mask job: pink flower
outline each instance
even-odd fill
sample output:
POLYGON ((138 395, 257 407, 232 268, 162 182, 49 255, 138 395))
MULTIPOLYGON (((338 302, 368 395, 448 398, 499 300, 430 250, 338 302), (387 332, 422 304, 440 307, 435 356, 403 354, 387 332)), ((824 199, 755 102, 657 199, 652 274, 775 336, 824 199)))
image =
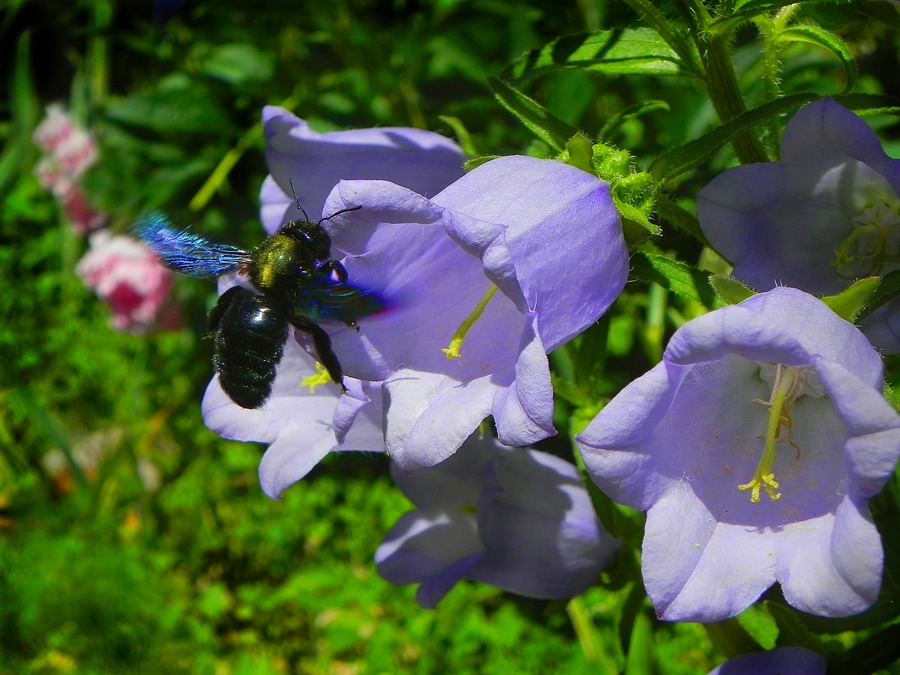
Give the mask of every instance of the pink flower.
POLYGON ((51 154, 75 129, 75 125, 71 118, 61 105, 54 104, 47 107, 45 117, 35 130, 32 137, 35 144, 51 154))
POLYGON ((96 144, 92 138, 85 130, 75 127, 54 149, 52 155, 64 172, 74 179, 84 173, 94 162, 97 156, 96 144))
POLYGON ((171 310, 161 317, 172 282, 171 273, 142 245, 136 240, 122 235, 112 235, 106 231, 99 231, 90 237, 91 248, 77 265, 76 272, 93 291, 111 307, 113 314, 112 324, 119 330, 141 332, 154 325, 170 327, 175 321, 176 316, 171 310))
POLYGON ((52 192, 68 216, 76 232, 83 235, 104 226, 107 220, 106 215, 91 207, 76 180, 97 160, 97 149, 94 141, 87 131, 75 125, 68 113, 59 105, 52 105, 47 108, 46 117, 36 129, 33 135, 33 141, 47 153, 36 164, 34 172, 41 185, 52 192))
POLYGON ((106 225, 108 219, 105 214, 94 209, 87 201, 83 191, 73 183, 71 189, 57 197, 76 232, 83 236, 106 225))
POLYGON ((34 142, 47 153, 50 161, 55 164, 59 172, 71 178, 76 178, 89 168, 97 158, 96 144, 90 134, 84 129, 76 125, 68 113, 59 104, 47 106, 45 118, 35 130, 32 137, 34 142))

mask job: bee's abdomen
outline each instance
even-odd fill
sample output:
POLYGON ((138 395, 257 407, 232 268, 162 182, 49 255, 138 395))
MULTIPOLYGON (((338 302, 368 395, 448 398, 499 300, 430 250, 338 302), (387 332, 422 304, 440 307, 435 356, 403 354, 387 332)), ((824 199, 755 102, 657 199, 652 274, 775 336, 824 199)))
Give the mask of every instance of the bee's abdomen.
POLYGON ((242 288, 235 287, 222 296, 211 316, 210 330, 215 333, 215 347, 214 364, 220 375, 220 384, 227 395, 241 407, 252 409, 260 407, 270 396, 277 365, 281 359, 289 328, 288 322, 290 310, 283 305, 273 303, 264 296, 257 296, 242 288))

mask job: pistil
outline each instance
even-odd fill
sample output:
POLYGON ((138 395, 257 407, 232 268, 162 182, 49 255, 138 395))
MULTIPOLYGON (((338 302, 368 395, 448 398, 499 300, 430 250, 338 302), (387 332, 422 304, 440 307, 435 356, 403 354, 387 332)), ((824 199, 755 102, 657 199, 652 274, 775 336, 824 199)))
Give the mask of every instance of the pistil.
POLYGON ((794 402, 803 389, 803 375, 800 369, 777 364, 772 394, 769 401, 755 400, 769 409, 769 417, 765 435, 763 452, 751 482, 739 485, 738 490, 751 490, 751 502, 755 503, 759 502, 761 489, 765 489, 772 501, 780 499, 781 493, 775 491, 780 487, 773 470, 776 457, 776 444, 784 439, 781 434, 782 427, 787 429, 787 438, 792 446, 797 447, 792 436, 790 410, 794 402))
POLYGON ((460 349, 464 338, 470 329, 483 313, 488 303, 498 289, 492 284, 487 291, 479 303, 469 316, 462 322, 454 334, 447 348, 442 348, 441 351, 446 355, 448 359, 461 358, 460 349))

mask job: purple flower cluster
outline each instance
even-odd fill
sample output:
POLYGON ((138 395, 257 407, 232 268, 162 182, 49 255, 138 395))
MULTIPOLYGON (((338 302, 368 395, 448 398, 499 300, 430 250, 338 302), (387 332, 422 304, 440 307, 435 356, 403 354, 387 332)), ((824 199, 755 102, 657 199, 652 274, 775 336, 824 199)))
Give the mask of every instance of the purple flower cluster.
MULTIPOLYGON (((375 290, 389 306, 385 312, 361 319, 357 328, 326 326, 345 373, 346 395, 318 375, 303 334, 288 342, 268 403, 258 411, 238 408, 213 379, 202 404, 206 424, 225 437, 270 444, 259 468, 263 490, 275 499, 332 450, 387 451, 396 465, 395 479, 407 493, 422 480, 478 466, 467 489, 446 491, 434 502, 416 502, 425 508, 452 507, 455 499, 472 501, 472 515, 440 542, 447 548, 429 552, 430 533, 404 538, 395 527, 379 553, 379 568, 387 578, 423 581, 422 604, 434 605, 460 577, 474 578, 535 597, 568 597, 589 588, 618 546, 598 525, 573 465, 538 452, 510 450, 553 435, 553 397, 547 353, 581 332, 606 311, 626 283, 628 259, 620 221, 606 183, 583 171, 561 163, 524 157, 499 158, 463 175, 463 154, 455 144, 435 134, 412 129, 380 129, 318 134, 285 110, 268 107, 263 115, 271 175, 262 189, 262 218, 269 233, 297 216, 295 203, 286 191, 294 181, 307 214, 317 218, 353 208, 323 222, 353 286, 375 290), (469 441, 462 460, 452 457, 489 414, 493 416, 502 443, 469 441), (410 563, 432 556, 448 559, 452 570, 410 563), (534 488, 547 491, 546 502, 527 503, 534 488), (533 548, 538 535, 544 549, 533 548), (506 531, 505 544, 495 540, 506 531)), ((223 292, 236 279, 219 284, 223 292)))
MULTIPOLYGON (((205 422, 224 437, 269 444, 259 470, 264 492, 275 499, 332 451, 387 452, 395 482, 417 507, 394 525, 375 555, 379 573, 394 584, 419 584, 418 601, 432 608, 464 577, 537 598, 569 598, 592 585, 620 546, 601 526, 573 464, 527 447, 554 434, 554 398, 547 355, 594 324, 622 291, 628 274, 628 252, 608 184, 569 164, 521 156, 499 157, 464 173, 462 150, 442 136, 408 128, 319 133, 285 110, 269 107, 263 115, 270 175, 262 189, 262 219, 268 233, 297 216, 290 183, 296 184, 306 212, 324 226, 351 285, 378 293, 388 309, 359 320, 359 326, 325 325, 346 374, 346 394, 323 377, 303 333, 288 342, 268 404, 255 411, 237 407, 212 380, 203 403, 205 422), (493 418, 497 439, 482 437, 486 417, 493 418)), ((691 320, 674 333, 658 366, 622 389, 576 438, 590 477, 610 499, 647 512, 641 563, 647 594, 662 619, 709 622, 735 616, 777 581, 788 603, 805 612, 837 618, 871 607, 880 589, 883 561, 882 544, 866 504, 887 482, 900 456, 900 416, 884 398, 882 358, 865 334, 810 293, 835 293, 859 275, 885 275, 900 258, 898 161, 887 158, 868 126, 829 99, 800 111, 785 131, 781 162, 735 168, 712 182, 700 195, 699 220, 711 242, 735 264, 735 277, 765 292, 691 320)), ((764 657, 822 670, 818 654, 786 650, 764 657)))

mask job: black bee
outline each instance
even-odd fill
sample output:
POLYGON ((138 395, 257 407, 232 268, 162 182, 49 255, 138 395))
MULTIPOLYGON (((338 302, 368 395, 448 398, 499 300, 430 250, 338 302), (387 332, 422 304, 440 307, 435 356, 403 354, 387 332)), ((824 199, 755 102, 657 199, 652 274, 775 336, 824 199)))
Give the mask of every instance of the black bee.
POLYGON ((151 214, 137 229, 138 235, 172 270, 195 277, 214 277, 236 269, 248 277, 258 294, 236 285, 223 293, 209 316, 209 334, 215 338, 214 364, 219 374, 221 387, 237 405, 250 409, 260 408, 270 396, 276 368, 282 357, 290 326, 311 336, 318 357, 332 379, 345 391, 342 368, 332 348, 329 335, 318 325, 322 322, 338 321, 355 328, 356 320, 386 308, 378 294, 347 284, 347 271, 340 262, 331 258, 331 239, 320 224, 335 216, 361 207, 344 209, 316 222, 309 220, 297 199, 297 206, 305 219, 288 222, 253 251, 214 243, 188 231, 175 231, 162 213, 151 214))

